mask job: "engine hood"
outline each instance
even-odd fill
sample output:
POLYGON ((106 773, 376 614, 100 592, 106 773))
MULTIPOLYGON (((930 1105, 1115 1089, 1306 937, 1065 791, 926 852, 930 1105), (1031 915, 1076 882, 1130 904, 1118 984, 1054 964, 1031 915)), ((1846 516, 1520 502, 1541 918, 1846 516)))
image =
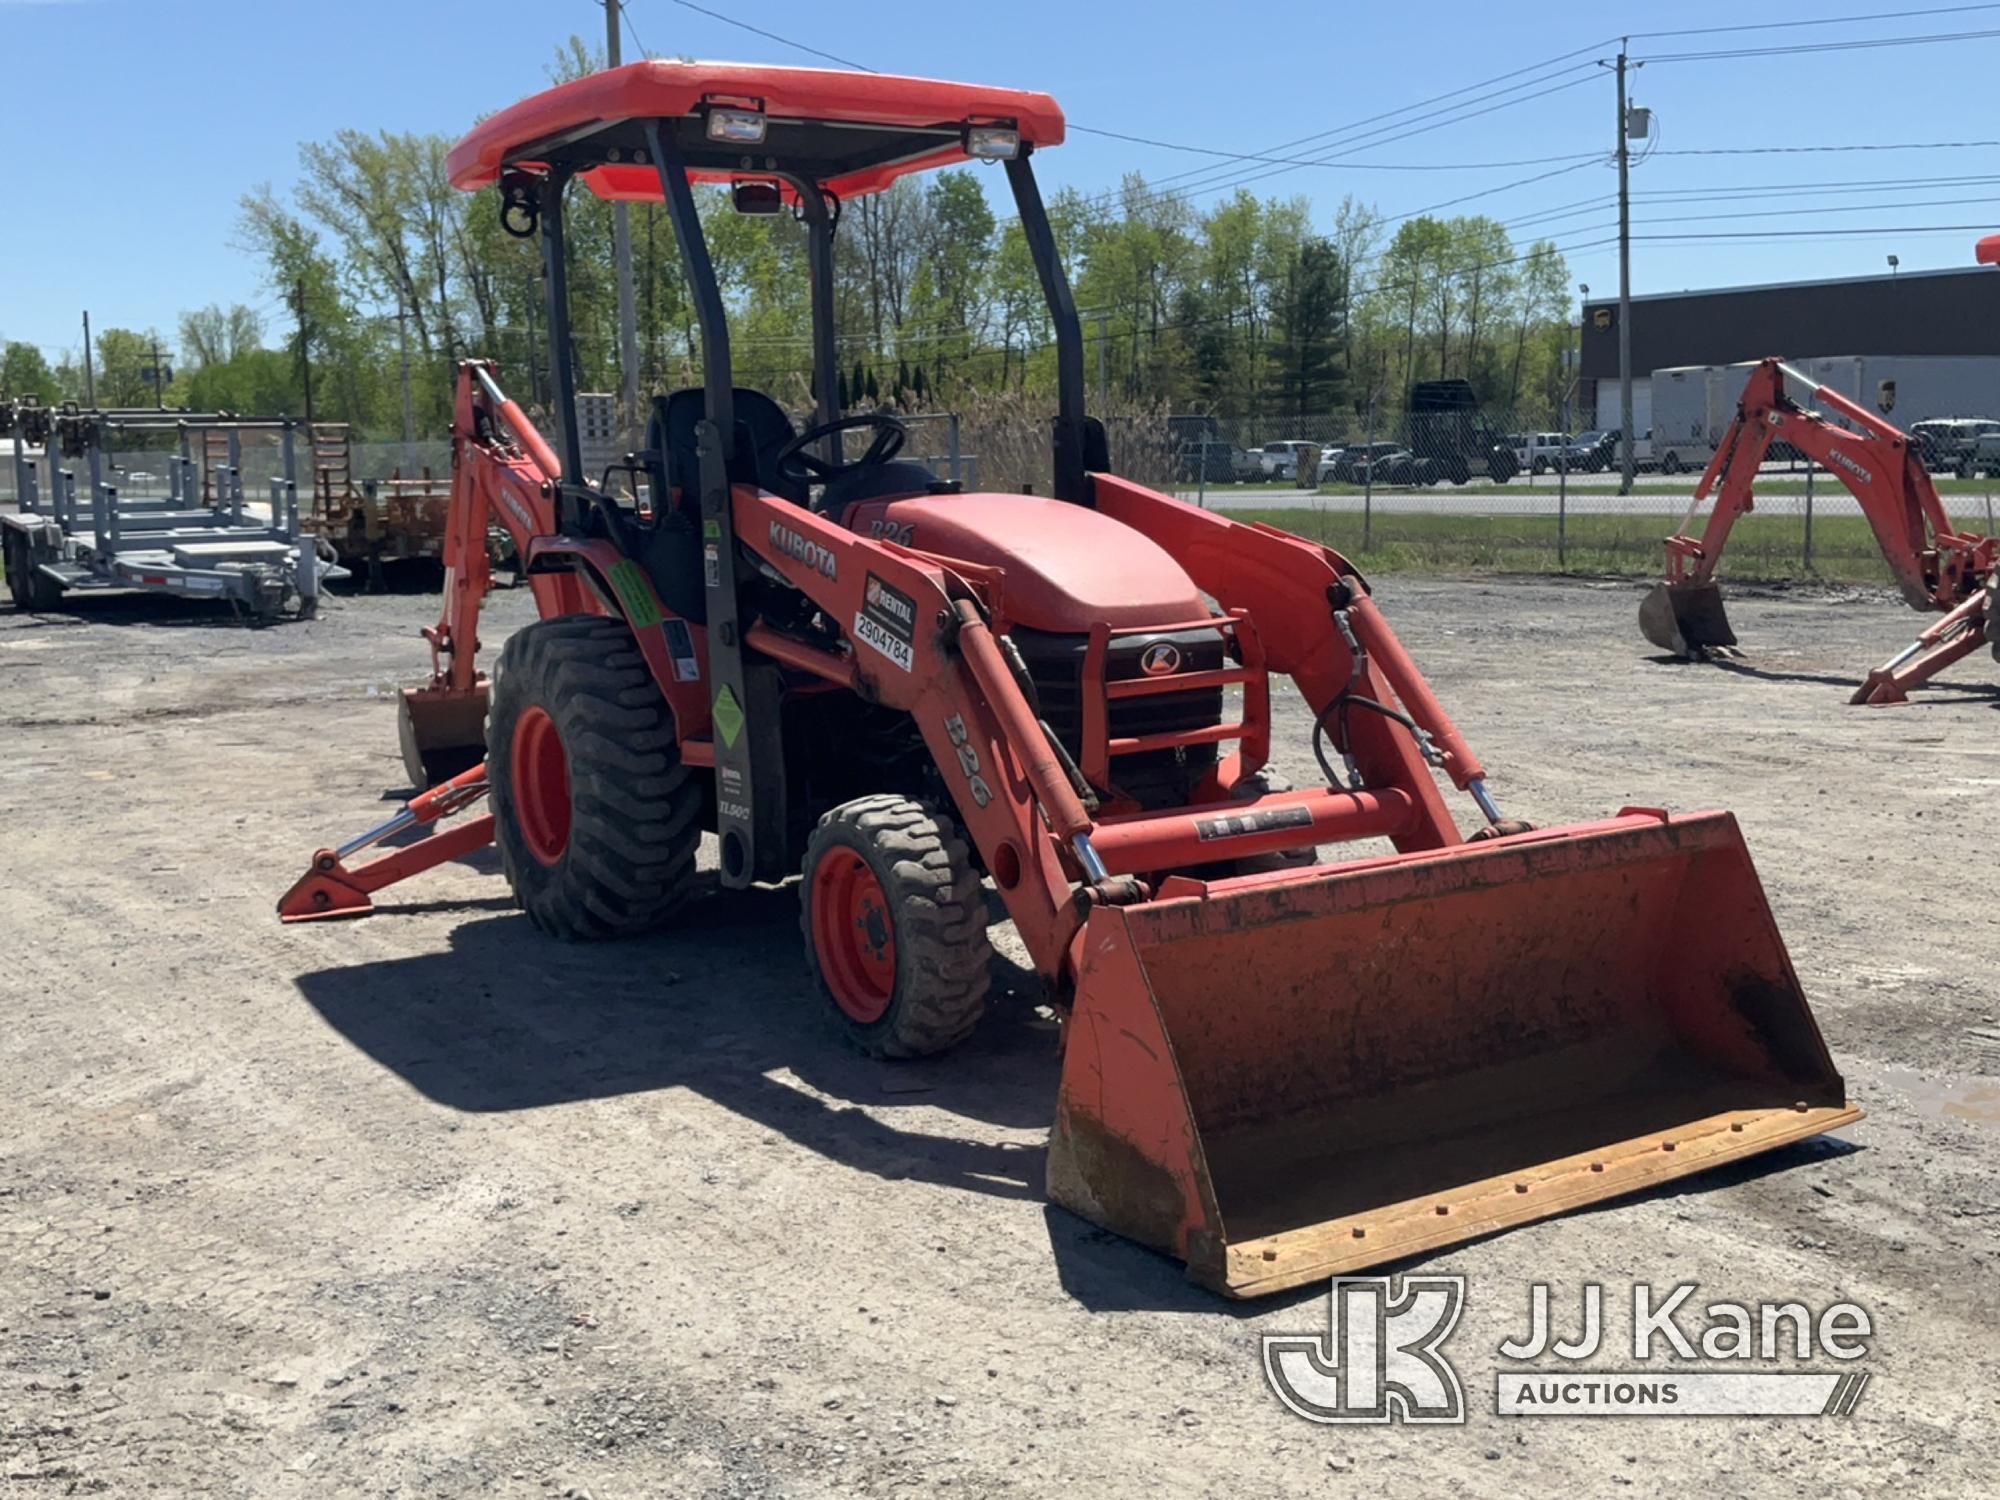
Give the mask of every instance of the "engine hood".
POLYGON ((863 503, 849 510, 848 526, 859 534, 1004 570, 1004 608, 1011 621, 1039 630, 1083 633, 1099 621, 1119 627, 1177 623, 1205 617, 1209 612, 1192 580, 1166 551, 1148 537, 1092 509, 1051 498, 1000 493, 921 496, 863 503))

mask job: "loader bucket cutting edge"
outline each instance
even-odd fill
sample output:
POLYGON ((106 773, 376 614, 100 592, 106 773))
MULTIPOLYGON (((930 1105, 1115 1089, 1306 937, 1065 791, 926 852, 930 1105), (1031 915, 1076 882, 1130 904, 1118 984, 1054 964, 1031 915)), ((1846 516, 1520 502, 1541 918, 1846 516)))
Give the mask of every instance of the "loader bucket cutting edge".
POLYGON ((1728 622, 1719 586, 1709 583, 1657 584, 1643 597, 1639 612, 1640 629, 1646 640, 1661 650, 1690 658, 1709 648, 1736 646, 1738 640, 1728 622))
POLYGON ((1711 812, 1667 821, 1650 814, 1346 867, 1213 883, 1199 895, 1091 912, 1047 1167, 1050 1198, 1096 1223, 1185 1260, 1190 1277, 1234 1297, 1263 1294, 1472 1238, 1775 1148, 1859 1119, 1818 1033, 1732 816, 1711 812))

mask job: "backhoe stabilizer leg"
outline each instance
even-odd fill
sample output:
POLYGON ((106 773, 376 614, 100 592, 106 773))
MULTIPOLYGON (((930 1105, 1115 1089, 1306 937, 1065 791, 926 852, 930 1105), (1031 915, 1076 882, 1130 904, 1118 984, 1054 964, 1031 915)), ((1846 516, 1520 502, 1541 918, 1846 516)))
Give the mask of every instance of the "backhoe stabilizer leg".
POLYGON ((365 915, 372 911, 372 894, 384 888, 480 848, 494 840, 494 818, 489 812, 434 834, 365 865, 349 867, 345 859, 408 830, 429 825, 484 798, 488 786, 483 763, 412 799, 392 818, 336 848, 317 851, 307 872, 281 897, 276 910, 285 923, 365 915))
POLYGON ((1983 588, 1959 604, 1892 659, 1871 671, 1849 700, 1853 704, 1881 705, 1907 702, 1910 689, 1923 684, 1986 643, 1989 635, 1988 604, 1994 590, 1983 588))

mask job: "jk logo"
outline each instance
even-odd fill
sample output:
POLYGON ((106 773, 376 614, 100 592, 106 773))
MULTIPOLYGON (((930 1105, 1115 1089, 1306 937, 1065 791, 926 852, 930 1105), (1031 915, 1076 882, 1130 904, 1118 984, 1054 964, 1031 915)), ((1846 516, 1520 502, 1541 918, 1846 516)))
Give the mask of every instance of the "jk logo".
POLYGON ((1439 1350, 1454 1328, 1462 1310, 1466 1278, 1456 1276, 1404 1276, 1398 1293, 1387 1278, 1335 1278, 1330 1285, 1328 1331, 1323 1335, 1267 1335, 1261 1340, 1265 1376, 1281 1402, 1294 1413, 1315 1423, 1465 1423, 1465 1403, 1457 1372, 1439 1350))

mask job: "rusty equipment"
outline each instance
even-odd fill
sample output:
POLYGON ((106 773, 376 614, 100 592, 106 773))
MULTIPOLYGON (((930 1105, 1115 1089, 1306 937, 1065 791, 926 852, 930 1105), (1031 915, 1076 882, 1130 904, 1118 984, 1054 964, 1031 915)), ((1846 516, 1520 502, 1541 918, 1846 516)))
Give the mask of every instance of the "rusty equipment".
POLYGON ((802 921, 814 987, 856 1045, 885 1059, 939 1052, 968 1034, 987 1004, 989 882, 1066 1026, 1047 1182, 1057 1204, 1183 1260, 1194 1279, 1235 1297, 1275 1291, 1658 1184, 1855 1121, 1731 817, 1628 809, 1607 820, 1541 831, 1501 817, 1481 766, 1345 558, 1288 533, 1193 508, 1110 473, 1104 427, 1086 415, 1082 332, 1030 163, 1065 127, 1044 94, 828 71, 648 61, 572 82, 492 116, 450 155, 456 185, 498 189, 506 227, 541 239, 558 384, 571 368, 562 221, 566 185, 666 204, 700 319, 705 385, 659 399, 629 488, 587 479, 565 384, 560 458, 480 361, 460 369, 444 615, 430 631, 434 677, 405 700, 413 772, 431 782, 454 752, 467 763, 387 828, 320 854, 279 905, 287 921, 360 914, 391 883, 492 836, 517 902, 547 932, 591 939, 673 925, 696 889, 696 839, 714 832, 724 887, 800 877, 802 921), (973 156, 1003 163, 1058 344, 1053 496, 963 492, 895 456, 905 433, 893 416, 841 416, 834 399, 833 205, 973 156), (728 325, 692 189, 725 184, 740 211, 800 215, 814 316, 817 410, 803 432, 770 398, 732 384, 728 325), (475 666, 490 521, 517 537, 542 617, 508 639, 490 683, 475 666), (1319 784, 1292 791, 1270 772, 1275 677, 1290 680, 1311 718, 1319 784), (457 811, 464 818, 374 863, 349 863, 369 842, 457 811), (1468 836, 1449 813, 1449 788, 1478 812, 1468 836))

